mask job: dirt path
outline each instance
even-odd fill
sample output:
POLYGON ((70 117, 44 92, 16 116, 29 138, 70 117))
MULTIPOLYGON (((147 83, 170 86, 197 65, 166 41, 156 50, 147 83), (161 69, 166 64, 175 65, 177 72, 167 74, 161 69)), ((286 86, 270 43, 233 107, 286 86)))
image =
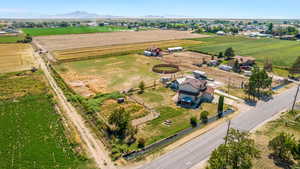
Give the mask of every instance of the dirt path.
POLYGON ((37 58, 36 58, 38 63, 40 64, 40 67, 43 71, 53 90, 56 94, 58 99, 58 103, 59 105, 63 110, 65 116, 67 120, 69 120, 73 123, 85 144, 86 144, 87 150, 90 155, 95 161, 97 165, 98 168, 107 169, 115 169, 118 167, 115 167, 110 158, 104 146, 96 137, 92 132, 92 130, 86 126, 85 121, 72 105, 68 102, 63 92, 58 86, 56 82, 52 76, 49 70, 44 61, 39 54, 36 54, 37 58))

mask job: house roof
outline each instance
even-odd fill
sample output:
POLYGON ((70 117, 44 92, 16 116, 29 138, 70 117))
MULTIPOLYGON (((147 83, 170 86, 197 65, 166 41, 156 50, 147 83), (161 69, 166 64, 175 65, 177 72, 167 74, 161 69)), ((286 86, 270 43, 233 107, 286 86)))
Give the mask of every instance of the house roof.
POLYGON ((183 81, 182 85, 188 84, 197 89, 204 89, 202 88, 206 87, 207 81, 203 80, 201 80, 190 78, 186 78, 184 82, 183 81))
POLYGON ((256 59, 252 57, 248 56, 235 56, 234 59, 236 59, 240 62, 244 63, 250 61, 255 61, 256 59))
POLYGON ((213 94, 215 89, 212 87, 208 86, 205 92, 206 93, 213 94))

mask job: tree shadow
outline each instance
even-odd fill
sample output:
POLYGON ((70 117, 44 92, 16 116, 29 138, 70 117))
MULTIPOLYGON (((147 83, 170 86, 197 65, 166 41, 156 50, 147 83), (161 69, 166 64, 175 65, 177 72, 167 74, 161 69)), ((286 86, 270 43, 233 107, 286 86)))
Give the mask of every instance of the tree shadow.
POLYGON ((291 161, 284 160, 280 158, 276 155, 272 153, 271 155, 270 153, 269 157, 268 155, 269 159, 272 159, 275 165, 281 168, 286 169, 292 169, 292 167, 294 163, 291 161))

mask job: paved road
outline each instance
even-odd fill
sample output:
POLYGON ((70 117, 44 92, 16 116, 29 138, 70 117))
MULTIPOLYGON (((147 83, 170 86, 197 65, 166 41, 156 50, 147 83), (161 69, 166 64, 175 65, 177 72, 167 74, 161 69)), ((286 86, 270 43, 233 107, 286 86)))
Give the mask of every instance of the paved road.
MULTIPOLYGON (((227 127, 227 123, 223 123, 223 124, 198 137, 176 149, 139 168, 142 169, 188 169, 198 164, 202 161, 208 158, 211 152, 219 145, 224 142, 223 139, 225 135, 227 127)), ((288 90, 280 95, 275 96, 274 99, 268 102, 261 102, 257 104, 257 106, 249 111, 242 112, 231 121, 232 126, 231 127, 245 131, 249 131, 260 125, 260 124, 269 119, 283 110, 291 107, 294 97, 295 97, 296 87, 295 87, 288 90)))

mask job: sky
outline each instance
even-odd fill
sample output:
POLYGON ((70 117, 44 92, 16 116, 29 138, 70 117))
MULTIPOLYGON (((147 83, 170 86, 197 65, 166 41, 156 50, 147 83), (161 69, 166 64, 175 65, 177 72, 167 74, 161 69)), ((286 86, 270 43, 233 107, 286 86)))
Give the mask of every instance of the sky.
POLYGON ((183 16, 203 18, 247 18, 270 19, 300 19, 300 0, 171 0, 104 0, 106 1, 100 0, 3 0, 0 4, 0 18, 7 17, 35 17, 45 15, 63 14, 78 11, 84 11, 101 15, 110 15, 131 17, 135 17, 148 15, 165 16, 183 16))

